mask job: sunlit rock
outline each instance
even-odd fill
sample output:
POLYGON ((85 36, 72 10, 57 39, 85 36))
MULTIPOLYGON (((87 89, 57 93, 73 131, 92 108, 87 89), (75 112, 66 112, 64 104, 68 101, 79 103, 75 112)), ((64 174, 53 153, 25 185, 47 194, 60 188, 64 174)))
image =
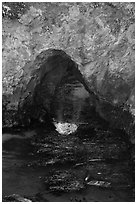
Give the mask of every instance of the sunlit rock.
POLYGON ((72 123, 68 123, 54 122, 55 128, 56 126, 56 131, 57 131, 61 134, 69 135, 69 134, 73 133, 77 130, 78 126, 76 124, 72 123))

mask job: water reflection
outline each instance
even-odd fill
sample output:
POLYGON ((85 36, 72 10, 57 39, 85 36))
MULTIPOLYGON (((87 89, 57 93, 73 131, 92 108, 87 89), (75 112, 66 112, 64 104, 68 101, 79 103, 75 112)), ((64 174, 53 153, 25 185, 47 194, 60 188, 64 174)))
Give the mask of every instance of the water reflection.
POLYGON ((73 134, 60 136, 60 134, 55 131, 47 131, 44 129, 40 128, 32 131, 25 132, 21 132, 17 134, 3 134, 4 141, 3 142, 3 196, 6 196, 14 194, 19 194, 20 196, 24 196, 33 201, 39 201, 66 202, 70 201, 75 202, 75 201, 104 202, 115 202, 120 201, 125 202, 135 201, 132 192, 133 187, 132 168, 130 160, 129 147, 120 131, 113 133, 113 131, 109 130, 98 129, 93 131, 93 127, 88 129, 83 128, 79 129, 73 134))

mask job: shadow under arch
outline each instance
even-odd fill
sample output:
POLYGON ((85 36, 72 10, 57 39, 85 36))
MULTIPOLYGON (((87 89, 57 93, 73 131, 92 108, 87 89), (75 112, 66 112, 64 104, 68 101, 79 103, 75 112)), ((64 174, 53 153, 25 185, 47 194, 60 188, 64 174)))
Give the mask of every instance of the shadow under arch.
POLYGON ((50 49, 41 52, 36 58, 29 68, 31 71, 31 78, 25 90, 22 95, 21 99, 22 103, 20 103, 20 107, 24 110, 24 115, 25 115, 32 120, 37 119, 43 122, 47 118, 53 118, 59 121, 69 121, 69 122, 73 121, 81 123, 88 119, 87 113, 89 113, 89 108, 90 104, 89 100, 92 95, 95 100, 96 98, 95 93, 91 93, 86 84, 83 77, 78 68, 78 66, 71 58, 71 57, 61 50, 50 49), (81 117, 81 112, 83 114, 81 117))

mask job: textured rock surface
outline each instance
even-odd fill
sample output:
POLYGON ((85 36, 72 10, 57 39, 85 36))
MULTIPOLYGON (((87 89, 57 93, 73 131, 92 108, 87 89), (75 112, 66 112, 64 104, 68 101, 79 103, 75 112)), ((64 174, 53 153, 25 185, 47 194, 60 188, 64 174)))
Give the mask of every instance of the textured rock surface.
POLYGON ((5 196, 3 199, 4 202, 33 202, 30 200, 25 198, 20 196, 21 195, 12 194, 14 195, 5 196))
POLYGON ((3 125, 8 127, 18 123, 20 118, 16 114, 19 108, 24 90, 34 76, 33 71, 34 65, 39 69, 45 60, 40 53, 44 50, 53 49, 63 50, 77 65, 84 78, 89 90, 96 94, 100 100, 94 104, 98 113, 106 120, 111 121, 112 127, 118 120, 118 126, 125 129, 132 135, 134 134, 133 125, 134 118, 129 115, 134 113, 134 57, 135 43, 134 34, 135 30, 134 23, 135 19, 134 16, 135 12, 134 3, 80 3, 3 3, 3 89, 3 125), (40 54, 37 65, 35 58, 40 54), (128 121, 124 121, 123 118, 128 118, 128 121))

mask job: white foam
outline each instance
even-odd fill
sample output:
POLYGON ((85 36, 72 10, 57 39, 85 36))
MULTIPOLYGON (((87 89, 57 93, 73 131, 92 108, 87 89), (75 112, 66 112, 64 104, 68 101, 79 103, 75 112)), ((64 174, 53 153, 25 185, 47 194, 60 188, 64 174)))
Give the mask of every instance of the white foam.
POLYGON ((54 122, 55 128, 56 126, 56 131, 57 131, 61 134, 68 135, 75 132, 77 130, 78 126, 74 123, 69 123, 65 122, 67 123, 58 122, 54 122))

